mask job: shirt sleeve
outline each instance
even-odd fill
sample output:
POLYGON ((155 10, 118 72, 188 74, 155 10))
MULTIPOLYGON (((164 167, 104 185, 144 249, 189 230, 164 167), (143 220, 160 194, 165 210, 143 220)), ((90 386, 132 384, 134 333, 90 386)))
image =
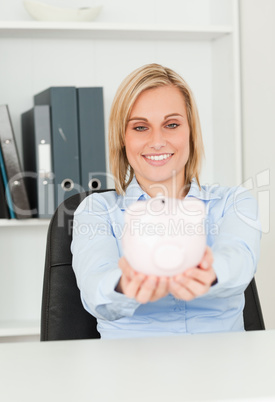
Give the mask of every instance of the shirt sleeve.
POLYGON ((117 239, 114 232, 108 207, 108 204, 100 194, 93 194, 85 199, 74 213, 73 234, 73 238, 71 249, 73 256, 73 269, 75 273, 78 286, 80 290, 81 298, 84 308, 91 314, 97 318, 109 320, 115 320, 125 316, 132 316, 139 305, 137 301, 115 291, 116 286, 121 276, 121 271, 118 265, 118 261, 120 257, 119 249, 117 239))
POLYGON ((240 187, 231 189, 226 198, 221 215, 217 222, 214 222, 216 232, 211 246, 214 258, 213 267, 217 276, 217 284, 213 285, 208 294, 218 297, 226 297, 243 293, 255 274, 260 252, 260 245, 261 231, 258 213, 258 208, 256 200, 246 189, 240 187))

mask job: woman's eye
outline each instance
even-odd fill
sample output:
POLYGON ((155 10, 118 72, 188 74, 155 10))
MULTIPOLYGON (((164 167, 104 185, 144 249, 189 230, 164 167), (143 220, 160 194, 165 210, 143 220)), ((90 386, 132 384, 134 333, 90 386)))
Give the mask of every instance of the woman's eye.
POLYGON ((173 129, 174 129, 180 125, 175 123, 171 123, 166 126, 167 127, 173 129))
POLYGON ((133 130, 138 131, 144 131, 148 128, 144 126, 138 126, 133 128, 135 129, 133 130))

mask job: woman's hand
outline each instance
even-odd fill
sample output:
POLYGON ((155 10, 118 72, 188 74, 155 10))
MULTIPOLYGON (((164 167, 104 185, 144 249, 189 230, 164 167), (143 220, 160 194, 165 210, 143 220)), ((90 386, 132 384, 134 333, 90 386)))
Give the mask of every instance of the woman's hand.
POLYGON ((151 275, 147 275, 137 272, 132 268, 124 257, 120 258, 119 262, 119 266, 122 271, 122 275, 116 289, 116 291, 124 294, 130 298, 135 298, 138 302, 143 303, 152 302, 156 301, 170 293, 175 297, 182 300, 189 301, 206 293, 217 278, 212 265, 213 261, 213 257, 211 249, 207 247, 204 255, 198 267, 193 267, 178 275, 169 278, 164 276, 159 277, 151 275))
POLYGON ((115 290, 124 294, 130 298, 134 298, 140 303, 154 302, 168 294, 169 290, 168 291, 169 278, 163 276, 159 277, 151 275, 147 275, 137 272, 132 268, 123 256, 119 261, 119 266, 122 271, 122 275, 118 284, 115 290))
POLYGON ((212 266, 213 262, 213 257, 211 249, 208 246, 204 255, 198 267, 193 267, 187 270, 181 274, 171 277, 169 281, 169 292, 175 297, 182 300, 189 301, 208 292, 209 289, 213 283, 217 278, 212 266))

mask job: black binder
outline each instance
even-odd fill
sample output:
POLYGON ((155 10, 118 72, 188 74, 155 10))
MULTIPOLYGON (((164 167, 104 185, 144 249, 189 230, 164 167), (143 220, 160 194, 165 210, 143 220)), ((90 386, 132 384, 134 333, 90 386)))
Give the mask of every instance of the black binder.
POLYGON ((103 87, 87 87, 77 89, 79 128, 80 158, 81 183, 85 191, 91 190, 106 189, 106 167, 105 144, 104 116, 103 97, 103 87))
POLYGON ((23 219, 32 217, 30 206, 27 195, 24 178, 24 174, 21 167, 14 134, 12 124, 10 117, 9 110, 7 105, 0 105, 0 137, 3 161, 7 177, 8 185, 11 196, 12 204, 12 217, 15 217, 19 219, 23 219))
POLYGON ((66 199, 82 190, 80 183, 79 153, 78 134, 77 105, 76 87, 51 87, 34 96, 34 105, 48 105, 50 107, 52 142, 52 150, 54 178, 55 208, 66 199))
POLYGON ((53 214, 55 210, 54 199, 54 189, 52 163, 50 116, 50 107, 47 105, 35 106, 30 110, 21 115, 22 131, 23 158, 24 164, 24 169, 26 173, 26 186, 31 207, 34 212, 36 217, 41 218, 50 218, 53 214))

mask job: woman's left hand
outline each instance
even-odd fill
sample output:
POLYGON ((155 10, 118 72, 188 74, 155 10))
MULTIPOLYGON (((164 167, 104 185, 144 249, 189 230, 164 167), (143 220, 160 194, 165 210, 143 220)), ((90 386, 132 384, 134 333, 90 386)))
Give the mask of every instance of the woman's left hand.
POLYGON ((169 281, 169 292, 175 297, 182 300, 189 301, 208 292, 208 291, 213 283, 217 278, 214 270, 212 266, 213 262, 213 255, 211 249, 207 247, 204 255, 198 267, 194 267, 190 268, 181 274, 171 277, 169 281))

